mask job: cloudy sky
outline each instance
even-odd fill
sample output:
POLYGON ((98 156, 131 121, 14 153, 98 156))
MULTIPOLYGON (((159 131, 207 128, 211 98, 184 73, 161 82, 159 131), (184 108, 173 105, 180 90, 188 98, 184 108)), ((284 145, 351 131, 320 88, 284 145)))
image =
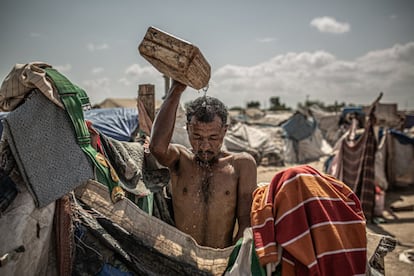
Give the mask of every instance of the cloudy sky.
MULTIPOLYGON (((0 77, 2 81, 15 64, 42 61, 50 64, 61 71, 72 81, 85 89, 94 104, 108 98, 133 98, 137 96, 138 84, 155 83, 157 99, 164 95, 164 81, 161 74, 139 55, 137 48, 149 26, 155 26, 197 45, 212 67, 212 74, 207 94, 220 98, 229 106, 245 106, 248 101, 259 101, 262 107, 269 107, 269 98, 278 96, 282 102, 293 108, 307 98, 332 104, 336 101, 357 104, 369 104, 383 91, 383 103, 397 102, 400 110, 414 109, 414 0, 291 0, 287 1, 267 0, 179 0, 171 1, 153 0, 149 1, 133 0, 114 1, 106 0, 2 0, 0 12, 0 77)), ((203 94, 188 87, 184 95, 183 103, 203 94)))

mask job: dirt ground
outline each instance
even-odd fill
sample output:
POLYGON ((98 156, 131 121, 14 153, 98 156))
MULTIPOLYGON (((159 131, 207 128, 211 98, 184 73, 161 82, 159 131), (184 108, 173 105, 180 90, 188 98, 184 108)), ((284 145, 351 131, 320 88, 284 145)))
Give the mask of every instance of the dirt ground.
MULTIPOLYGON (((410 264, 399 260, 400 253, 406 250, 413 249, 414 251, 414 185, 409 186, 411 187, 386 192, 383 216, 383 222, 377 224, 369 223, 367 225, 367 230, 379 234, 393 236, 397 241, 397 245, 395 249, 386 255, 385 260, 385 275, 398 276, 403 276, 414 275, 414 264, 410 264), (393 210, 390 206, 398 206, 400 210, 393 210)), ((257 183, 266 182, 270 182, 277 171, 279 171, 289 166, 282 167, 266 166, 258 166, 257 183)), ((310 163, 308 164, 321 171, 323 171, 323 164, 324 158, 319 161, 310 163)))

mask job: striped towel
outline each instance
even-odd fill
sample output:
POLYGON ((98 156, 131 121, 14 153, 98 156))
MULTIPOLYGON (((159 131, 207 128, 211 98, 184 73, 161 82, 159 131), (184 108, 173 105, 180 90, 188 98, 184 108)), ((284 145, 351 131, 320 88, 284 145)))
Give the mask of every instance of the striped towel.
POLYGON ((256 252, 262 266, 271 263, 280 263, 282 267, 282 275, 348 275, 365 274, 366 266, 366 241, 365 218, 359 200, 349 187, 335 178, 321 173, 308 165, 303 165, 284 170, 276 174, 269 185, 257 188, 253 194, 253 201, 251 213, 251 220, 256 252))

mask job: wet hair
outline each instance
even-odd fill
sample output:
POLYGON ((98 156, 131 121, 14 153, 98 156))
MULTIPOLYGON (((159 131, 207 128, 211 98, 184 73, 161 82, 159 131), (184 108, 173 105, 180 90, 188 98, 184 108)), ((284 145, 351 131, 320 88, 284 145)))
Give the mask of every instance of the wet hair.
POLYGON ((218 115, 221 120, 223 125, 227 124, 228 111, 226 106, 222 102, 216 98, 208 96, 203 96, 198 98, 197 98, 187 105, 186 111, 187 123, 189 123, 194 115, 198 121, 208 123, 214 120, 215 115, 218 115))

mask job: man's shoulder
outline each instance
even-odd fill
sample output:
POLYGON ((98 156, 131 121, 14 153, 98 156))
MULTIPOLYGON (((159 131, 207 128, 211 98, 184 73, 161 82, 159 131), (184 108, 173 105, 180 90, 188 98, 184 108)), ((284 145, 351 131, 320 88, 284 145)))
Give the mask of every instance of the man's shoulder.
POLYGON ((169 144, 174 147, 180 151, 191 153, 191 149, 181 144, 173 143, 169 144))
POLYGON ((236 152, 231 152, 229 153, 233 158, 233 159, 236 163, 240 162, 241 163, 256 163, 254 157, 250 154, 246 152, 240 152, 234 153, 236 152))

